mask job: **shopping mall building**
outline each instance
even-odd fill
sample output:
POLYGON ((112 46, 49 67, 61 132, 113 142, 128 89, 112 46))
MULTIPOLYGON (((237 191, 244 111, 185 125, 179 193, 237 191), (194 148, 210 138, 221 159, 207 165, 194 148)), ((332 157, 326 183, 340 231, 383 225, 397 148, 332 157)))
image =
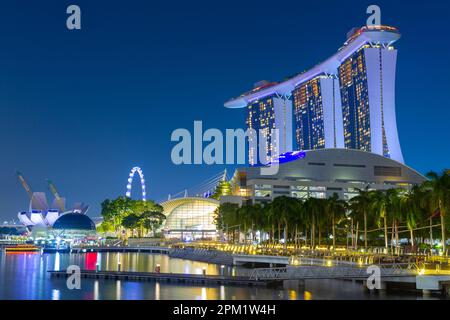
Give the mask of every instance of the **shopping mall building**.
POLYGON ((319 149, 285 155, 286 159, 280 161, 277 174, 271 175, 263 175, 262 167, 252 167, 237 169, 231 181, 233 195, 222 197, 221 202, 231 202, 240 204, 248 199, 251 203, 267 203, 279 196, 286 196, 304 199, 309 197, 322 198, 327 198, 337 193, 341 199, 347 200, 356 195, 358 189, 385 190, 391 188, 409 188, 426 180, 423 176, 409 167, 395 160, 376 154, 359 150, 345 149, 319 149))

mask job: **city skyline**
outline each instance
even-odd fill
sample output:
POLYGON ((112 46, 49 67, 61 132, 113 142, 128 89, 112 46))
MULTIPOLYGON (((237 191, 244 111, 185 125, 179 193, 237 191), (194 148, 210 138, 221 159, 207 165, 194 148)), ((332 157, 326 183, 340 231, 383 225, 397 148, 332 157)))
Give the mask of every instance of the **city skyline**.
MULTIPOLYGON (((202 120, 209 128, 242 128, 246 117, 240 110, 226 110, 222 103, 257 79, 281 79, 287 74, 304 69, 330 56, 351 27, 365 25, 367 4, 358 5, 310 4, 295 16, 295 10, 273 18, 262 33, 254 33, 253 16, 264 13, 264 6, 255 8, 243 4, 240 12, 224 6, 216 13, 207 6, 190 7, 186 4, 175 10, 164 4, 150 5, 140 1, 122 17, 121 6, 113 5, 104 12, 98 5, 80 0, 85 23, 79 34, 69 34, 64 28, 64 5, 54 5, 45 1, 19 9, 13 2, 0 4, 1 11, 13 13, 0 22, 5 47, 2 53, 0 84, 0 120, 2 153, 0 178, 1 184, 0 220, 9 220, 28 207, 28 198, 14 175, 16 170, 22 170, 35 191, 45 191, 45 178, 53 179, 69 202, 82 201, 92 205, 90 216, 98 215, 100 201, 125 194, 129 170, 135 166, 142 167, 146 175, 149 199, 164 200, 169 193, 175 193, 196 184, 212 174, 223 170, 224 166, 175 166, 170 161, 170 133, 177 128, 191 128, 194 120, 202 120), (314 33, 307 30, 313 20, 307 12, 319 12, 323 19, 334 23, 315 28, 314 33), (292 47, 281 50, 268 49, 264 42, 281 42, 289 40, 292 47), (160 12, 171 12, 171 18, 166 23, 157 17, 160 12), (240 22, 233 24, 224 23, 226 12, 240 22), (20 23, 24 20, 37 26, 34 30, 20 23), (278 23, 287 19, 291 29, 278 23), (346 19, 332 19, 337 14, 346 19), (245 16, 251 16, 250 21, 243 22, 245 16), (125 21, 116 25, 113 20, 125 21)), ((449 66, 446 57, 450 51, 449 44, 439 42, 439 50, 429 50, 446 32, 445 19, 435 18, 445 14, 448 5, 436 2, 428 8, 410 7, 379 1, 382 12, 382 23, 398 27, 403 36, 396 46, 399 50, 396 107, 399 136, 406 164, 422 173, 448 168, 448 151, 444 149, 450 135, 444 126, 450 112, 445 107, 445 90, 450 84, 444 72, 449 66), (420 17, 423 25, 436 31, 432 34, 420 28, 415 20, 420 17), (420 115, 424 108, 427 112, 426 117, 420 115)))

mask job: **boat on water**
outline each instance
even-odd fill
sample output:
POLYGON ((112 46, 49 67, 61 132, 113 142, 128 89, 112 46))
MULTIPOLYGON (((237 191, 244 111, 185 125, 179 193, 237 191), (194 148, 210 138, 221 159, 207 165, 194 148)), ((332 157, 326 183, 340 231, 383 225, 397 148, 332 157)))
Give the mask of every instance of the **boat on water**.
POLYGON ((31 253, 40 252, 41 248, 32 244, 19 244, 17 245, 13 245, 5 246, 5 252, 8 253, 31 253))
POLYGON ((64 243, 60 244, 48 243, 43 247, 43 253, 70 253, 70 247, 68 244, 64 243))

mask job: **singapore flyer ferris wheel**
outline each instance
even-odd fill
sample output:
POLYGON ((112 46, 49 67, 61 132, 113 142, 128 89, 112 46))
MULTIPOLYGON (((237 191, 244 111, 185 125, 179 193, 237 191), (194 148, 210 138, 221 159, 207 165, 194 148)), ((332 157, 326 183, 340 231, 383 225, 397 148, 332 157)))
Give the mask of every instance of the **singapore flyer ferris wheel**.
POLYGON ((142 200, 145 201, 146 201, 146 191, 145 180, 143 172, 141 168, 139 167, 133 167, 129 175, 127 187, 126 196, 130 198, 131 196, 132 182, 134 177, 136 173, 139 175, 140 179, 142 194, 142 200))

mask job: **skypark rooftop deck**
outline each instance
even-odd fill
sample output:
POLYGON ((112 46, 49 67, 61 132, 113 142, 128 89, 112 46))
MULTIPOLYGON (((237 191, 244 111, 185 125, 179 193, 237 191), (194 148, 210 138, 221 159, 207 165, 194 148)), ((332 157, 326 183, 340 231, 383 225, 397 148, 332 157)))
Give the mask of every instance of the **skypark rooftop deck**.
POLYGON ((400 39, 400 34, 397 28, 389 26, 375 26, 373 27, 364 27, 351 31, 348 38, 343 47, 338 50, 332 57, 310 69, 280 83, 272 82, 265 85, 256 87, 252 90, 247 92, 236 98, 232 98, 223 105, 228 108, 241 108, 246 107, 249 102, 263 98, 274 94, 285 95, 289 96, 296 86, 320 75, 335 75, 340 64, 351 55, 362 47, 367 44, 389 46, 400 39))

